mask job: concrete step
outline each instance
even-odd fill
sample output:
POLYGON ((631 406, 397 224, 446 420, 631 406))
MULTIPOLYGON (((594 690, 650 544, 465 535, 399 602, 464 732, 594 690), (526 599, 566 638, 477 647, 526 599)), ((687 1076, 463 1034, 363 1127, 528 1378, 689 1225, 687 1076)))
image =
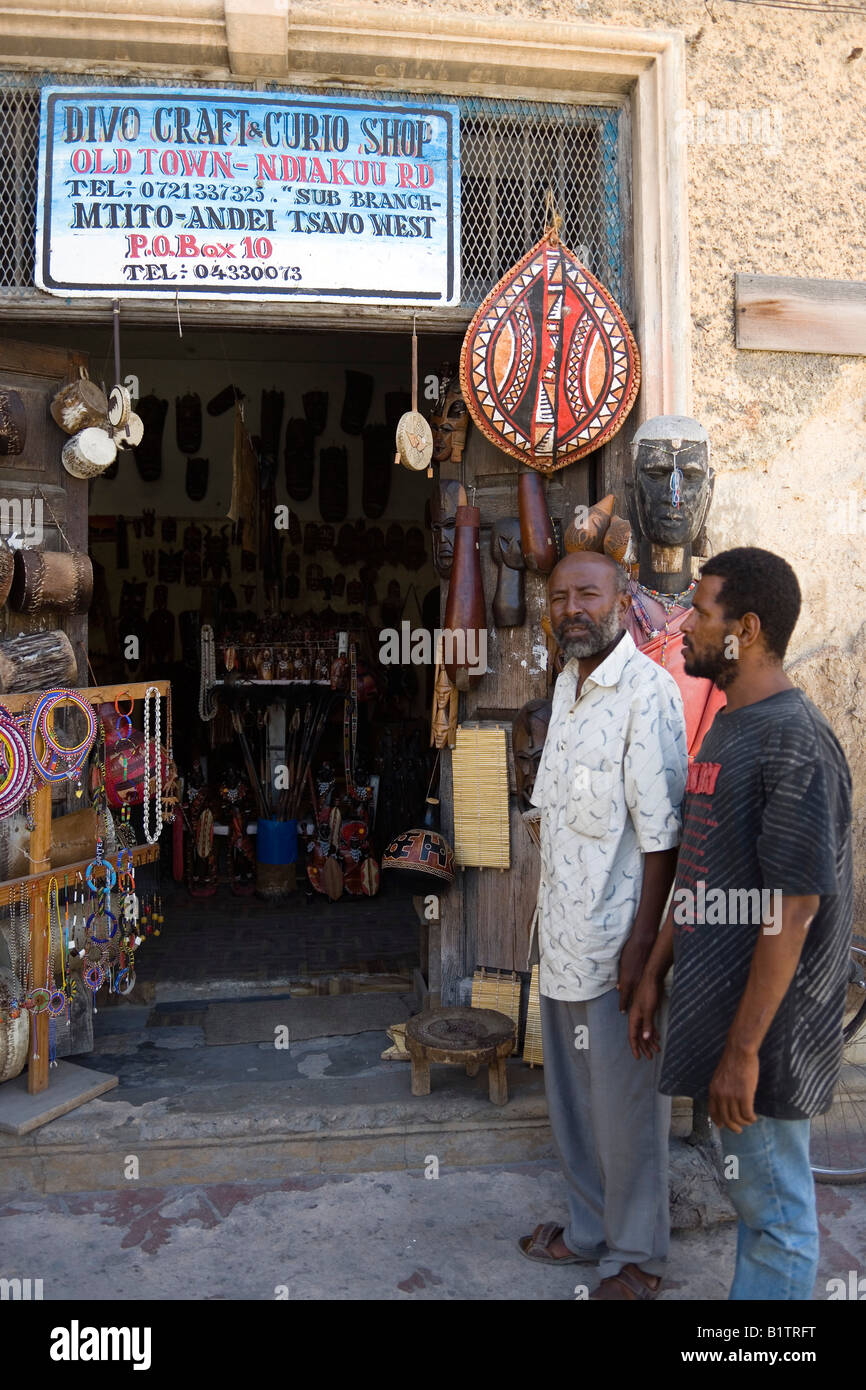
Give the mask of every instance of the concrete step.
MULTIPOLYGON (((22 1137, 0 1136, 0 1191, 44 1194, 119 1190, 141 1187, 279 1181, 292 1177, 424 1168, 435 1160, 441 1170, 554 1160, 541 1072, 513 1059, 508 1068, 509 1102, 502 1108, 488 1102, 485 1069, 474 1079, 455 1068, 433 1067, 431 1096, 411 1097, 408 1064, 382 1062, 379 1055, 388 1040, 379 1033, 308 1040, 280 1053, 271 1043, 205 1047, 201 1029, 188 1021, 184 1026, 144 1026, 131 1009, 110 1019, 111 1028, 126 1027, 96 1041, 100 1051, 74 1062, 119 1075, 118 1088, 22 1137)), ((677 1139, 673 1143, 671 1188, 676 1228, 691 1229, 732 1218, 711 1158, 677 1139)), ((680 1131, 688 1128, 688 1109, 679 1107, 675 1122, 680 1131)))

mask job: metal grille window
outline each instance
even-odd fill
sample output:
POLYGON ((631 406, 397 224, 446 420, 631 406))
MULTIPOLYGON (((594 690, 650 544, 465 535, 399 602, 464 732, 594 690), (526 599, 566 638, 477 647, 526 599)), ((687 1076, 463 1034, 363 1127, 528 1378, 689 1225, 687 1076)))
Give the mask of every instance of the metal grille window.
MULTIPOLYGON (((461 231, 462 303, 468 309, 477 305, 506 270, 542 236, 547 189, 551 190, 563 223, 563 239, 631 314, 629 282, 624 259, 629 216, 627 168, 623 153, 628 115, 625 106, 547 104, 480 98, 445 98, 457 101, 461 109, 461 231)), ((110 76, 0 74, 0 300, 23 300, 38 294, 33 279, 40 89, 44 85, 145 85, 110 76)), ((176 75, 147 85, 195 86, 176 75)), ((252 83, 208 82, 209 86, 250 90, 252 83)), ((405 98, 407 93, 355 92, 356 96, 405 98)), ((328 88, 311 89, 329 95, 328 88)))
POLYGON ((475 100, 463 102, 461 119, 462 169, 461 224, 462 296, 465 304, 476 305, 503 274, 543 235, 547 189, 563 219, 562 238, 580 259, 619 299, 623 292, 623 249, 624 193, 618 176, 620 111, 615 108, 542 105, 520 102, 475 100))

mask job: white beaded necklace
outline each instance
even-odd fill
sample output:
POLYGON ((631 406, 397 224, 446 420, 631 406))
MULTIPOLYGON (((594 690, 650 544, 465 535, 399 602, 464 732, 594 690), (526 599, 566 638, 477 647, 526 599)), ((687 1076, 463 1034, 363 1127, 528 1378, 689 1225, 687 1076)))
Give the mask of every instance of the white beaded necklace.
POLYGON ((201 627, 201 672, 198 710, 200 718, 206 722, 213 720, 217 712, 217 704, 211 692, 216 679, 215 649, 213 628, 208 624, 201 627))
POLYGON ((157 844, 162 831, 162 757, 161 734, 161 709, 159 689, 155 686, 149 686, 145 693, 143 705, 143 744, 144 766, 143 807, 143 828, 146 841, 150 844, 157 844), (153 755, 155 786, 154 813, 155 817, 155 835, 150 834, 150 767, 151 763, 150 742, 150 702, 151 696, 155 697, 155 744, 153 755))

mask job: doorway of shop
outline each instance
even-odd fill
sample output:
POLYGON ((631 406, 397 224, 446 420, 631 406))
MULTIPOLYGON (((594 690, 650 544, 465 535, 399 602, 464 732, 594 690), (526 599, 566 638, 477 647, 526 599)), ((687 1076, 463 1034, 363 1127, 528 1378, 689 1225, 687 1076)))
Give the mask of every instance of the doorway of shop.
MULTIPOLYGON (((433 484, 426 473, 395 466, 395 426, 409 404, 411 319, 406 334, 340 333, 123 329, 122 360, 144 428, 143 440, 90 486, 90 550, 96 577, 89 627, 89 659, 95 679, 117 683, 162 678, 171 680, 173 754, 179 777, 176 822, 163 833, 158 888, 162 916, 138 962, 138 989, 158 1001, 289 992, 322 996, 368 990, 409 993, 427 977, 426 932, 400 874, 382 872, 382 854, 393 837, 421 821, 436 760, 429 741, 433 666, 382 658, 384 632, 435 628, 440 612, 439 579, 432 565, 429 500, 433 484)), ((432 413, 441 381, 457 361, 459 338, 421 337, 419 408, 432 413)), ((111 332, 93 328, 69 333, 89 355, 94 379, 113 375, 111 332)), ((139 806, 122 807, 122 794, 114 815, 140 818, 139 806)))

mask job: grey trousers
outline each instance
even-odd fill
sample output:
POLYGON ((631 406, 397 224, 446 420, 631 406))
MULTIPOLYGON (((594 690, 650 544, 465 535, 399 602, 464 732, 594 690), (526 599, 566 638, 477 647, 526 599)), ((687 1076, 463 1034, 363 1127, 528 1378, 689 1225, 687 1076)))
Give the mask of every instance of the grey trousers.
POLYGON ((630 1261, 649 1274, 662 1274, 669 1246, 668 1157, 671 1099, 658 1093, 662 1056, 636 1061, 629 1049, 627 1015, 619 1012, 619 993, 613 988, 597 998, 581 1002, 555 1000, 540 996, 545 1084, 553 1138, 568 1187, 569 1220, 564 1230, 564 1242, 575 1253, 596 1256, 602 1278, 615 1274, 630 1261))

